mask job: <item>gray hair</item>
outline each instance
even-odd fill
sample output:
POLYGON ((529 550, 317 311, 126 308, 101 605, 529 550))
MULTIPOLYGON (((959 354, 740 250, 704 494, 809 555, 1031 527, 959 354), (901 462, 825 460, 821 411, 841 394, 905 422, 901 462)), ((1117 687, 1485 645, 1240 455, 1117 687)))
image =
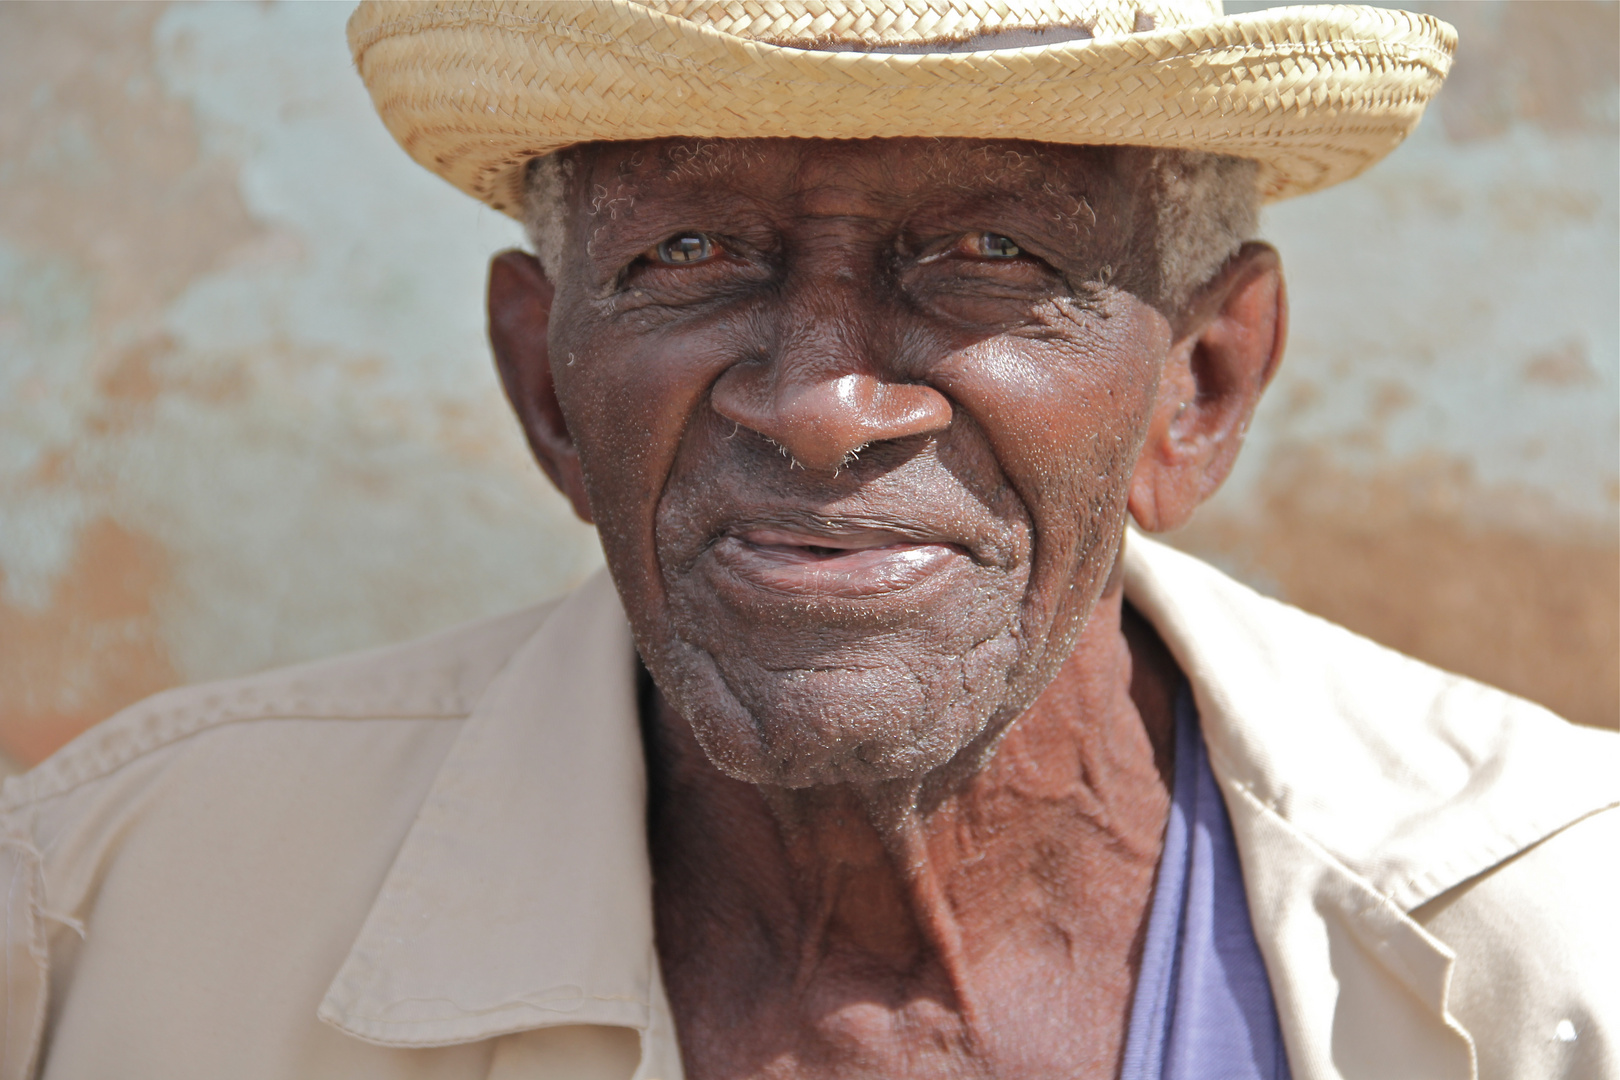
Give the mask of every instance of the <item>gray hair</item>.
POLYGON ((1162 150, 1153 154, 1148 167, 1156 189, 1155 226, 1158 297, 1168 310, 1177 311, 1236 254, 1243 244, 1257 235, 1260 200, 1257 164, 1252 160, 1192 151, 1162 150))
POLYGON ((567 232, 567 186, 574 167, 573 159, 564 153, 553 153, 529 161, 525 172, 524 223, 532 247, 548 277, 554 282, 558 280, 562 269, 564 244, 567 232))
MULTIPOLYGON (((1202 284, 1210 280, 1257 230, 1260 203, 1256 162, 1224 155, 1180 150, 1155 150, 1146 157, 1147 180, 1153 189, 1155 219, 1152 230, 1156 266, 1148 284, 1152 299, 1169 312, 1179 311, 1202 284)), ((567 188, 575 163, 567 151, 533 159, 526 172, 524 220, 529 239, 547 275, 557 281, 562 270, 568 219, 567 188)))

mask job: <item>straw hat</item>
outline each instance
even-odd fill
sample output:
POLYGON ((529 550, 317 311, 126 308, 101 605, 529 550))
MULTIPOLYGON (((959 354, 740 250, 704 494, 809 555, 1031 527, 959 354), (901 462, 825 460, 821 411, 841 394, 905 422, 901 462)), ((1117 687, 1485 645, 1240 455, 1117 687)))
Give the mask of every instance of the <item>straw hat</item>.
POLYGON ((1353 177, 1393 150, 1412 129, 1449 69, 1456 39, 1454 28, 1429 16, 1358 6, 1293 7, 1225 17, 1217 0, 363 0, 348 23, 348 38, 357 67, 386 126, 413 159, 499 211, 520 215, 523 164, 533 157, 579 142, 689 136, 718 138, 944 136, 1157 146, 1223 153, 1258 160, 1262 196, 1269 201, 1313 191, 1353 177))

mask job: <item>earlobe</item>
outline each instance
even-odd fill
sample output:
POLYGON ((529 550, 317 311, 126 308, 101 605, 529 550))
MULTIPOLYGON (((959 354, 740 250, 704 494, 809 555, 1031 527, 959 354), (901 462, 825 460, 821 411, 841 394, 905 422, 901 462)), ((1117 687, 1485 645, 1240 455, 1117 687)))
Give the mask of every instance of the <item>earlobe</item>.
POLYGON ((570 501, 576 514, 587 523, 593 522, 577 451, 562 412, 550 364, 548 333, 554 288, 537 260, 526 252, 514 250, 498 254, 491 262, 487 292, 488 333, 501 381, 535 458, 552 482, 570 501))
POLYGON ((1178 528, 1219 487, 1231 470, 1258 401, 1280 363, 1286 337, 1287 301, 1279 257, 1268 244, 1247 243, 1201 291, 1190 305, 1179 337, 1172 345, 1161 380, 1157 403, 1132 481, 1128 507, 1142 529, 1155 532, 1178 528))

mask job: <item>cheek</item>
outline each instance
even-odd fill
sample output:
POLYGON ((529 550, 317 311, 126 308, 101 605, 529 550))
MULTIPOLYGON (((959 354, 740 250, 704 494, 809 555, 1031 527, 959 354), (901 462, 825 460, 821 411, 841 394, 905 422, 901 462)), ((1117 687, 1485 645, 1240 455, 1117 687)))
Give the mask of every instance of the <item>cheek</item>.
POLYGON ((1038 340, 1004 337, 961 352, 948 375, 948 392, 980 425, 1008 482, 1025 506, 1035 533, 1030 581, 1024 597, 1023 624, 1027 641, 1044 641, 1043 659, 1033 658, 1036 671, 1068 651, 1105 584, 1127 518, 1126 503, 1134 467, 1151 417, 1170 333, 1156 312, 1121 302, 1099 316, 1072 321, 1038 340))
POLYGON ((653 513, 686 430, 707 407, 708 388, 728 363, 725 352, 701 334, 638 333, 629 318, 615 326, 612 318, 578 321, 579 331, 557 335, 553 342, 554 373, 559 401, 579 454, 592 509, 610 559, 630 556, 630 549, 650 545, 653 513))
POLYGON ((941 385, 979 424, 1004 472, 1048 540, 1056 540, 1080 525, 1084 517, 1123 497, 1151 415, 1169 336, 1128 308, 1105 319, 1092 317, 1046 339, 1002 338, 959 352, 941 385))

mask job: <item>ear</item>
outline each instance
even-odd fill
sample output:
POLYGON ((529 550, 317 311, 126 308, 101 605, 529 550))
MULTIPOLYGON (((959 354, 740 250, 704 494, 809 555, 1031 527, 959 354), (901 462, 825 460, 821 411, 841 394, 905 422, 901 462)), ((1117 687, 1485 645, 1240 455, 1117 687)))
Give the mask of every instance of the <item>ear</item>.
POLYGON ((1258 401, 1281 361, 1287 330, 1286 292, 1278 254, 1269 244, 1247 243, 1192 300, 1181 318, 1162 376, 1155 411, 1133 475, 1128 507, 1142 529, 1156 533, 1183 525, 1229 474, 1258 401))
POLYGON ((577 450, 569 432, 555 390, 548 345, 548 329, 554 290, 538 261, 526 252, 511 250, 498 254, 491 262, 487 292, 488 329, 495 360, 508 399, 514 409, 535 458, 556 487, 569 499, 576 514, 587 523, 593 522, 577 450))

